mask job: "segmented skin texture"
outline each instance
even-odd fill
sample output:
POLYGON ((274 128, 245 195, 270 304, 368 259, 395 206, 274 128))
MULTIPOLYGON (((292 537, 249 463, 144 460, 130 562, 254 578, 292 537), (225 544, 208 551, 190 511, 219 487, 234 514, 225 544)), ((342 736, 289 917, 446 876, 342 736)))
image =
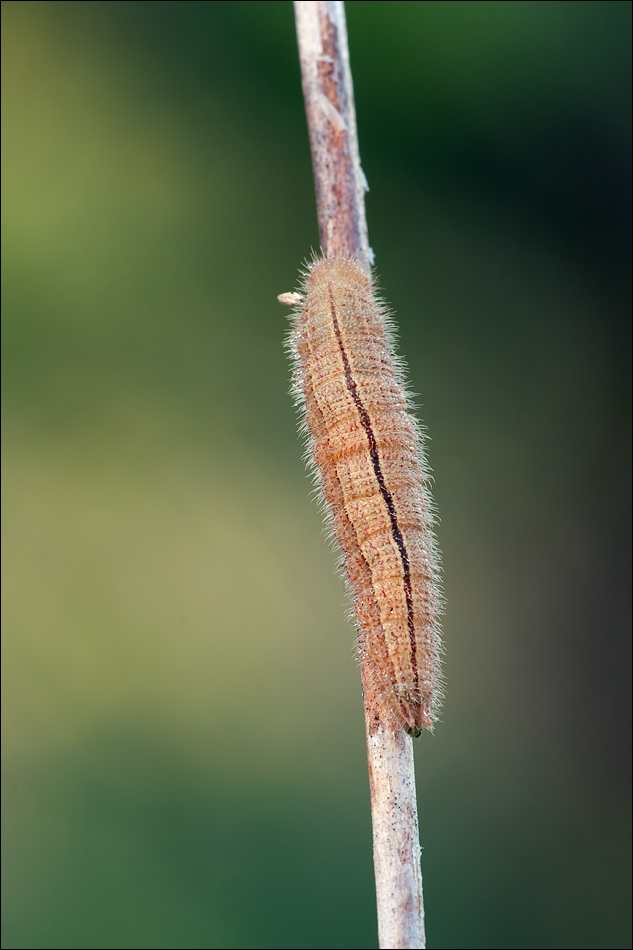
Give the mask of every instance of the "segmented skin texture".
POLYGON ((309 271, 303 305, 295 320, 293 343, 297 364, 295 384, 303 404, 315 464, 354 595, 359 634, 359 653, 392 723, 400 723, 410 735, 418 736, 424 727, 432 729, 439 701, 437 569, 419 434, 409 408, 386 325, 383 306, 376 300, 371 281, 353 260, 336 258, 317 261, 309 271))

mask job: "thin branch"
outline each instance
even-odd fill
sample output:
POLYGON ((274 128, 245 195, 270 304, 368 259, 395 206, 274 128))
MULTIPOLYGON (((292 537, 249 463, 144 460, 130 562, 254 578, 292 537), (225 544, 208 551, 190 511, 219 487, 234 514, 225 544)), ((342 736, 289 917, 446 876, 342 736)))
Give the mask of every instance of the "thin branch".
MULTIPOLYGON (((364 197, 367 186, 360 164, 344 8, 341 0, 295 0, 294 4, 304 93, 315 181, 321 247, 328 257, 355 257, 367 272, 374 261, 368 241, 364 197)), ((412 740, 399 726, 396 730, 387 719, 366 668, 361 667, 366 723, 380 948, 425 948, 423 899, 412 740)))
POLYGON ((360 164, 352 83, 343 2, 294 2, 304 97, 312 152, 321 247, 328 257, 349 257, 354 255, 366 271, 373 262, 373 254, 368 243, 364 198, 367 183, 360 164))

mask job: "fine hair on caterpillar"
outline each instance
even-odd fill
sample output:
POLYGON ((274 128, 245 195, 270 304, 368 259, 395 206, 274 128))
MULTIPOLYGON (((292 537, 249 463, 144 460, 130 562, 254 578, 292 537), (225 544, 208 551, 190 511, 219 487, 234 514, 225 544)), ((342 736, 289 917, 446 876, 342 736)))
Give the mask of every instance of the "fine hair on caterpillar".
POLYGON ((376 296, 374 284, 354 258, 315 258, 308 266, 302 294, 281 294, 282 303, 295 304, 289 346, 294 365, 293 392, 302 409, 308 460, 315 473, 353 594, 360 661, 393 726, 400 725, 411 735, 419 736, 423 728, 433 729, 441 697, 439 615, 438 553, 432 529, 433 511, 419 425, 413 417, 386 307, 376 296))

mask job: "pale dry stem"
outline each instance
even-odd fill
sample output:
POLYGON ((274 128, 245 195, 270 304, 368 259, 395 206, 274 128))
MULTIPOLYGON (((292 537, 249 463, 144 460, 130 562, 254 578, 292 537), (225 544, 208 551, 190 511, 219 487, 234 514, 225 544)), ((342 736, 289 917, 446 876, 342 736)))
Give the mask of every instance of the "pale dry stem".
MULTIPOLYGON (((374 258, 368 240, 364 200, 367 183, 360 164, 344 8, 342 0, 295 0, 294 5, 304 94, 314 172, 321 248, 327 257, 353 257, 368 274, 374 258)), ((373 683, 361 665, 367 737, 378 917, 379 942, 380 948, 425 948, 423 899, 412 740, 400 727, 394 729, 373 683)))

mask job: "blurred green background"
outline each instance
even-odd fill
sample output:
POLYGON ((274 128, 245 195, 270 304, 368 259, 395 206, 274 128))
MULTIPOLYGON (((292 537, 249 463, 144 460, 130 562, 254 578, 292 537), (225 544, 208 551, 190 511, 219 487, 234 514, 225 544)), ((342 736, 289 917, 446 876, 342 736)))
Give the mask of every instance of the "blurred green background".
MULTIPOLYGON (((50 2, 4 2, 4 750, 5 948, 364 948, 377 946, 362 706, 345 595, 304 470, 283 347, 288 312, 274 298, 296 286, 298 267, 319 241, 290 2, 50 2)), ((401 345, 429 434, 448 606, 445 620, 447 695, 442 724, 415 743, 429 947, 442 948, 617 948, 629 946, 628 696, 630 3, 626 2, 372 2, 346 4, 362 156, 369 183, 368 220, 381 286, 398 315, 401 345)))

